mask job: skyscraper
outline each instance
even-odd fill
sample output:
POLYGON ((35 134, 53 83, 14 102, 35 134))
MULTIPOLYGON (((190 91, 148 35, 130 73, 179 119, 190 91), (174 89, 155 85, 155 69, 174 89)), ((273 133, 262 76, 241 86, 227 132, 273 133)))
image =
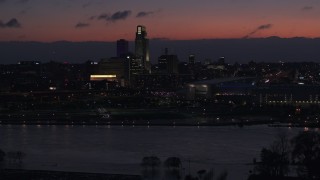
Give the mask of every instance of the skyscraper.
POLYGON ((195 64, 195 55, 191 54, 190 56, 189 54, 189 64, 195 64))
POLYGON ((121 57, 123 58, 128 54, 129 50, 129 45, 128 41, 125 40, 125 39, 121 39, 117 41, 117 57, 121 57))
POLYGON ((149 39, 147 39, 147 34, 145 26, 139 25, 138 24, 137 29, 135 43, 135 51, 136 59, 139 63, 141 69, 141 73, 151 73, 151 66, 149 56, 149 39))
POLYGON ((177 55, 172 55, 174 54, 169 55, 168 52, 168 48, 165 48, 165 54, 160 56, 158 59, 158 62, 159 70, 161 73, 172 74, 177 74, 178 72, 178 59, 177 55))

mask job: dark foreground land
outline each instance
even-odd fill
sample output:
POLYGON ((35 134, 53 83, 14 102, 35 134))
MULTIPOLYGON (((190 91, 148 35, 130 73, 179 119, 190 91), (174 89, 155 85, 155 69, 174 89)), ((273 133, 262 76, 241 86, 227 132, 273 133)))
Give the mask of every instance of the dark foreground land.
MULTIPOLYGON (((250 180, 309 180, 308 178, 296 177, 271 177, 259 175, 252 175, 247 179, 250 180)), ((314 178, 311 180, 319 180, 319 178, 314 178)))
POLYGON ((3 169, 5 170, 0 170, 0 179, 3 180, 139 180, 143 179, 140 176, 136 175, 122 175, 102 174, 90 173, 68 172, 49 171, 29 170, 17 170, 3 169))

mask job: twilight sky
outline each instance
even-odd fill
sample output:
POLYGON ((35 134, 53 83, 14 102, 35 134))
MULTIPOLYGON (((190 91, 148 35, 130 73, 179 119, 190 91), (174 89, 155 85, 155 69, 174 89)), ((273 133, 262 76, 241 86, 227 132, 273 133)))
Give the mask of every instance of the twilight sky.
POLYGON ((164 38, 174 40, 182 40, 228 38, 246 38, 275 36, 284 37, 320 37, 320 0, 314 0, 160 0, 40 0, 0 0, 0 41, 37 41, 48 42, 64 40, 71 41, 114 41, 121 38, 133 40, 136 25, 142 24, 147 27, 149 38, 164 38))

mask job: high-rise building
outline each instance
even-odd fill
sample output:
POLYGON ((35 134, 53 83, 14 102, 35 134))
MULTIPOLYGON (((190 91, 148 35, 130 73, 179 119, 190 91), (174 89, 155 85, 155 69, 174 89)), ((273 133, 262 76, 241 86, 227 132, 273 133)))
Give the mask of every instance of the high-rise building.
POLYGON ((165 48, 165 54, 160 56, 158 59, 158 62, 159 70, 161 73, 172 74, 177 74, 178 72, 178 63, 179 63, 177 55, 170 55, 168 54, 168 50, 169 49, 165 48))
POLYGON ((129 45, 128 41, 125 40, 125 39, 121 39, 117 41, 117 57, 119 57, 124 58, 129 52, 129 45))
POLYGON ((141 68, 141 73, 151 73, 151 66, 149 56, 149 41, 147 38, 147 34, 146 29, 144 26, 138 25, 137 28, 135 43, 135 50, 136 60, 139 64, 141 68))
POLYGON ((224 65, 225 63, 225 57, 220 57, 218 61, 219 66, 220 65, 224 65))
POLYGON ((91 74, 90 79, 93 81, 102 81, 102 80, 115 82, 119 85, 124 87, 127 83, 129 79, 129 60, 125 58, 114 57, 112 58, 106 59, 102 59, 98 64, 98 69, 96 73, 95 74, 91 74))
POLYGON ((195 64, 195 55, 191 54, 190 56, 189 54, 189 64, 195 64))

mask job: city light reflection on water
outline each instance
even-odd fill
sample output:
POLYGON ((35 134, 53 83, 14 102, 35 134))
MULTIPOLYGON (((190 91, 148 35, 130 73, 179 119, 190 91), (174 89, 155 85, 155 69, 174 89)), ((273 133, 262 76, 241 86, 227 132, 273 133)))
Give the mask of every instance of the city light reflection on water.
MULTIPOLYGON (((169 126, 165 127, 159 126, 113 126, 109 125, 103 126, 89 126, 83 125, 79 126, 69 125, 62 126, 54 125, 45 126, 41 125, 30 126, 24 125, 2 125, 0 128, 0 147, 6 151, 11 150, 20 150, 26 153, 25 166, 32 169, 44 169, 74 171, 80 171, 110 173, 119 173, 140 174, 140 168, 139 164, 144 156, 155 155, 159 157, 163 160, 168 157, 173 156, 177 156, 184 160, 191 159, 194 170, 199 170, 199 168, 214 168, 219 170, 228 169, 230 177, 240 177, 245 180, 251 167, 246 165, 251 162, 253 158, 259 158, 260 150, 265 147, 271 144, 277 134, 281 132, 287 133, 289 137, 295 136, 298 132, 307 130, 303 128, 272 128, 265 126, 253 126, 240 128, 236 126, 220 127, 203 127, 197 126, 189 127, 169 126), (59 165, 53 167, 43 166, 43 164, 54 163, 59 165)), ((307 129, 317 131, 320 129, 307 129)))

